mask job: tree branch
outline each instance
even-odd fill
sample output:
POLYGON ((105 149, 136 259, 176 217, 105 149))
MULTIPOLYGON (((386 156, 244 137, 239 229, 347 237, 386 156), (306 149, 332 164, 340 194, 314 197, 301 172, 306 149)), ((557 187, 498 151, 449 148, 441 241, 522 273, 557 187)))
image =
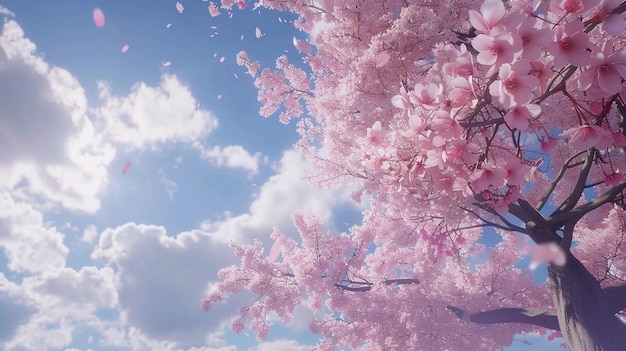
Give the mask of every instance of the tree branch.
POLYGON ((559 172, 555 178, 547 189, 543 196, 535 207, 539 211, 541 211, 549 199, 556 186, 560 181, 568 169, 575 167, 583 163, 581 162, 577 162, 573 164, 569 163, 579 156, 585 152, 582 151, 572 156, 564 163, 559 172))
MULTIPOLYGON (((534 308, 501 308, 488 311, 474 313, 470 314, 469 319, 472 322, 482 324, 518 323, 528 324, 542 327, 554 330, 560 331, 559 325, 556 312, 550 309, 534 308)), ((451 311, 461 319, 466 313, 461 309, 454 306, 448 306, 447 309, 451 311)))
POLYGON ((573 220, 576 222, 586 215, 588 213, 605 204, 613 201, 622 191, 626 189, 626 182, 624 182, 612 188, 603 194, 597 197, 593 200, 586 203, 568 212, 562 213, 552 216, 546 218, 546 223, 552 228, 559 228, 566 224, 568 221, 573 220))
POLYGON ((592 148, 588 153, 579 175, 578 179, 575 186, 570 195, 550 216, 554 216, 562 213, 567 212, 574 208, 583 193, 592 164, 597 152, 596 148, 592 148))
MULTIPOLYGON (((375 283, 363 282, 349 282, 348 285, 344 285, 337 283, 333 285, 336 287, 345 290, 349 291, 362 292, 366 292, 371 290, 374 284, 375 283), (356 285, 358 286, 351 286, 356 285)), ((403 278, 399 279, 388 279, 381 282, 386 285, 398 285, 419 284, 419 280, 416 278, 403 278)))

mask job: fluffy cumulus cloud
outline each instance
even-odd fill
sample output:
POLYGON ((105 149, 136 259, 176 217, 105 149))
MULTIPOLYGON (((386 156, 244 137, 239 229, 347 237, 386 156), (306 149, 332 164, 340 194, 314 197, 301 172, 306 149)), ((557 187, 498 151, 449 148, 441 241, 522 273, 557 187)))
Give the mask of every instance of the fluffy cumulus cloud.
POLYGON ((209 234, 196 230, 179 234, 174 237, 168 236, 165 227, 128 223, 119 227, 106 229, 101 233, 98 244, 92 255, 95 260, 102 260, 116 269, 120 307, 126 315, 128 323, 144 336, 157 341, 169 341, 191 346, 197 346, 206 344, 207 334, 219 327, 221 319, 229 319, 234 311, 228 309, 218 310, 209 317, 199 309, 199 304, 207 291, 207 283, 216 279, 217 268, 234 261, 232 250, 220 243, 215 243, 209 234))
POLYGON ((15 201, 8 193, 0 193, 0 240, 0 246, 4 251, 7 258, 7 267, 11 270, 17 272, 29 272, 36 273, 59 269, 65 266, 65 259, 69 251, 63 242, 64 235, 55 229, 44 224, 42 215, 27 203, 15 201))
POLYGON ((230 168, 240 168, 252 175, 258 172, 259 163, 261 155, 260 153, 251 154, 240 145, 216 146, 210 149, 206 149, 198 143, 194 146, 199 149, 201 157, 208 160, 212 164, 218 166, 224 166, 230 168))
POLYGON ((0 137, 2 144, 0 151, 0 189, 10 189, 24 198, 36 198, 48 203, 60 204, 67 208, 93 213, 101 206, 97 195, 107 183, 107 165, 112 161, 115 151, 98 136, 87 116, 87 104, 84 92, 77 80, 66 70, 48 65, 36 52, 36 46, 24 36, 24 32, 14 20, 4 21, 0 38, 0 81, 12 83, 0 85, 0 137))
POLYGON ((233 240, 244 242, 250 242, 252 238, 260 239, 265 241, 269 240, 272 228, 277 227, 286 233, 293 228, 291 216, 295 210, 306 209, 319 216, 324 223, 329 224, 333 218, 333 211, 342 206, 353 205, 351 198, 352 189, 347 188, 335 189, 320 189, 303 181, 308 163, 300 154, 294 151, 285 151, 278 164, 276 174, 260 187, 258 197, 252 202, 248 212, 235 216, 231 216, 221 221, 205 221, 202 226, 203 229, 213 232, 215 238, 224 242, 229 242, 233 240))
POLYGON ((132 149, 154 148, 166 142, 193 142, 207 135, 217 127, 218 123, 216 118, 211 112, 197 107, 197 103, 188 87, 173 75, 163 75, 160 84, 154 88, 142 83, 138 83, 133 86, 128 96, 114 96, 106 82, 98 82, 98 88, 102 106, 95 110, 109 138, 132 149))

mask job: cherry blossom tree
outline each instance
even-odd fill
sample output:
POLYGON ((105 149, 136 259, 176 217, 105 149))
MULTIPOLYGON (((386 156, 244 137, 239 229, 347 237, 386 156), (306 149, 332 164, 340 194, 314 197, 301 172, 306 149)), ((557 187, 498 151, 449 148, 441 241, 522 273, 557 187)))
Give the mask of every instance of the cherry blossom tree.
MULTIPOLYGON (((354 201, 369 201, 361 223, 345 233, 326 232, 319 219, 303 210, 292 215, 300 238, 290 237, 276 229, 271 237, 276 241, 269 258, 260 241, 253 245, 234 244, 242 264, 221 270, 220 283, 203 302, 204 309, 246 289, 259 296, 239 310, 240 316, 231 327, 238 333, 247 325, 261 338, 267 337, 270 314, 289 322, 295 308, 302 303, 319 313, 309 324, 312 331, 321 334, 318 350, 332 350, 335 346, 373 350, 491 350, 511 344, 514 334, 537 332, 552 338, 561 336, 570 350, 626 350, 626 327, 623 316, 626 305, 626 205, 624 195, 626 187, 626 68, 625 3, 620 0, 485 0, 378 0, 265 0, 253 5, 297 13, 296 27, 310 35, 310 41, 293 41, 303 56, 303 63, 293 64, 283 55, 276 60, 276 69, 263 68, 242 51, 236 59, 255 80, 263 117, 277 114, 284 124, 296 119, 302 138, 296 147, 314 163, 307 179, 323 187, 355 186, 354 201), (531 271, 519 261, 527 254, 534 255, 532 269, 541 261, 547 262, 547 282, 535 285, 531 271), (487 247, 482 237, 497 232, 498 242, 487 247)), ((245 0, 209 3, 212 16, 234 7, 245 8, 245 0)))

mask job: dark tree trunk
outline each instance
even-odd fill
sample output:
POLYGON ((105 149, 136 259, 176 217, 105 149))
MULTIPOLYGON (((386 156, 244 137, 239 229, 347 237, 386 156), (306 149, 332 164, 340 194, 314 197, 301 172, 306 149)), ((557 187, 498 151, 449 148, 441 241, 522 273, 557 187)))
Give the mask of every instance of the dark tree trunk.
MULTIPOLYGON (((574 351, 611 351, 626 350, 626 326, 615 314, 609 305, 609 299, 604 298, 602 290, 599 283, 577 258, 568 252, 567 262, 565 266, 560 267, 553 264, 548 264, 548 279, 560 329, 569 350, 574 351)), ((621 298, 626 299, 626 295, 621 298)))

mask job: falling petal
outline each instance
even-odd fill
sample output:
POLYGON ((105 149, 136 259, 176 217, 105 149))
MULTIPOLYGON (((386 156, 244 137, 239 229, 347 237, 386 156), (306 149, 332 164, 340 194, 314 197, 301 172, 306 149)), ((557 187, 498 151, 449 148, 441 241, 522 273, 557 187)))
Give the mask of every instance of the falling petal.
POLYGON ((222 98, 222 96, 220 93, 217 97, 218 100, 222 98))
POLYGON ((176 8, 179 13, 182 13, 184 9, 183 5, 179 2, 176 3, 176 8))
POLYGON ((310 43, 308 41, 304 40, 299 40, 294 37, 293 39, 293 43, 294 45, 299 51, 309 55, 312 53, 312 47, 310 43))
POLYGON ((163 63, 163 67, 166 67, 171 65, 171 62, 169 61, 167 61, 163 63))
POLYGON ((131 162, 127 160, 123 165, 121 173, 124 174, 126 174, 131 167, 131 162))
POLYGON ((282 243, 278 241, 275 241, 270 250, 269 256, 268 257, 268 261, 270 262, 274 262, 281 253, 282 245, 282 243))
POLYGON ((240 38, 240 40, 243 40, 244 39, 244 35, 242 34, 240 38))
POLYGON ((225 61, 225 57, 223 56, 222 56, 219 61, 221 63, 223 63, 225 61))
POLYGON ((172 24, 170 23, 169 22, 166 26, 167 30, 168 29, 170 28, 172 24))
POLYGON ((214 58, 217 57, 217 53, 214 53, 213 56, 214 58))
POLYGON ((390 59, 390 55, 385 51, 384 51, 377 55, 376 60, 376 68, 378 68, 382 67, 388 63, 390 59))
POLYGON ((95 8, 93 11, 93 18, 94 22, 97 27, 103 27, 105 24, 105 16, 103 12, 100 8, 95 8))
POLYGON ((237 74, 234 74, 234 76, 237 80, 239 78, 237 74))
POLYGON ((260 38, 262 35, 260 28, 257 27, 255 31, 256 38, 260 38))
POLYGON ((213 26, 210 26, 211 29, 217 29, 217 26, 211 25, 213 26))
POLYGON ((125 45, 121 48, 121 52, 124 53, 128 51, 129 47, 129 45, 127 44, 125 45))

